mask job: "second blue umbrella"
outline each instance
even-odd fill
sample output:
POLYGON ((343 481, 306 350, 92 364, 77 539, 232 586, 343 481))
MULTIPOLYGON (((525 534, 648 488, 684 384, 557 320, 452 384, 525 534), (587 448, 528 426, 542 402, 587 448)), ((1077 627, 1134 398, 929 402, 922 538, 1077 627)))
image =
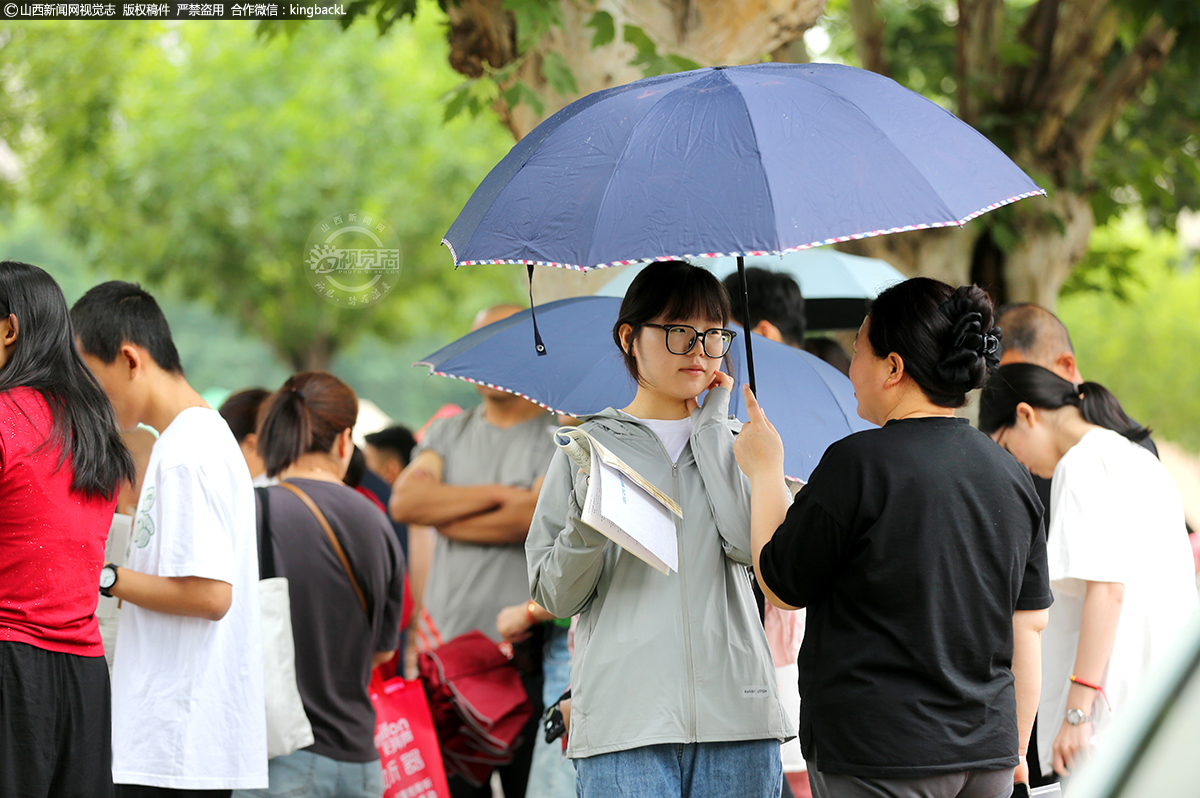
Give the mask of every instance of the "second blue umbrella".
MULTIPOLYGON (((517 394, 557 413, 579 416, 598 412, 608 407, 623 408, 631 402, 637 390, 611 334, 622 300, 610 297, 577 297, 537 306, 537 320, 544 338, 553 344, 540 356, 528 344, 533 329, 531 312, 526 310, 475 331, 428 356, 417 364, 428 366, 433 374, 460 379, 517 394)), ((843 374, 808 353, 755 336, 755 360, 761 366, 757 396, 784 440, 786 475, 806 481, 827 447, 847 434, 872 426, 858 417, 851 383, 843 374)), ((733 347, 727 365, 739 385, 731 396, 730 412, 746 421, 740 386, 746 378, 742 349, 733 347)))

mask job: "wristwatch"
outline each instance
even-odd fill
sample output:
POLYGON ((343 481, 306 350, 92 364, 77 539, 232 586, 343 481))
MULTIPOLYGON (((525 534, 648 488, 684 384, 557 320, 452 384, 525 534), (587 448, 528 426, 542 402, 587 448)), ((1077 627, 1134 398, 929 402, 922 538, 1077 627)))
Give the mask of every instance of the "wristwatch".
POLYGON ((1092 719, 1089 715, 1085 715, 1082 710, 1075 708, 1071 708, 1066 711, 1066 720, 1069 725, 1076 726, 1086 723, 1090 723, 1092 719))
POLYGON ((99 590, 100 594, 106 597, 112 597, 110 590, 115 584, 117 580, 117 567, 111 563, 106 563, 101 570, 99 582, 99 590))

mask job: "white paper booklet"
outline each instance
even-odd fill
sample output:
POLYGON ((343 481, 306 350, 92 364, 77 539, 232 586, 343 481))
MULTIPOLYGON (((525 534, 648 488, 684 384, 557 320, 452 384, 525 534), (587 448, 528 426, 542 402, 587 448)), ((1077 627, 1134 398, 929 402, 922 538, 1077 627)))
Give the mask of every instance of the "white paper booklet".
POLYGON ((664 574, 678 570, 678 552, 674 516, 682 517, 682 511, 678 504, 586 433, 575 427, 562 427, 555 432, 555 441, 582 470, 590 476, 581 520, 664 574))
POLYGON ((1059 798, 1062 794, 1060 783, 1053 784, 1033 789, 1031 793, 1031 797, 1054 798, 1059 798))

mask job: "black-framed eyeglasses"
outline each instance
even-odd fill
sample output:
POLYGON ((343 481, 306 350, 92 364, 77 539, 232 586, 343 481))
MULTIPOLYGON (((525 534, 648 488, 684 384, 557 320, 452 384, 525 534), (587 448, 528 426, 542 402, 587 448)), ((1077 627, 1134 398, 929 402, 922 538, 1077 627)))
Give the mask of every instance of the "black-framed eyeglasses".
POLYGON ((736 335, 734 331, 723 328, 714 328, 702 331, 689 325, 677 324, 666 325, 660 324, 646 323, 641 326, 664 329, 667 349, 671 354, 686 355, 692 351, 698 339, 703 339, 702 347, 705 355, 710 358, 719 358, 726 355, 736 335))

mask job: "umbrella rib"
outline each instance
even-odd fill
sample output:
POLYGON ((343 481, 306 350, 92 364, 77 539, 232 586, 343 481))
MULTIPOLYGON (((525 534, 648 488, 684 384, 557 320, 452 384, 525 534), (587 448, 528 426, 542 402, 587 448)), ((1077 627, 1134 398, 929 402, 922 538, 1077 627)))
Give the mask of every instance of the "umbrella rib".
MULTIPOLYGON (((735 94, 742 108, 744 109, 748 127, 751 133, 754 152, 758 158, 759 171, 766 186, 766 199, 769 205, 769 217, 773 223, 775 244, 779 245, 778 221, 775 214, 774 199, 770 177, 762 166, 762 152, 759 146, 758 137, 753 118, 746 103, 745 98, 734 82, 725 77, 727 82, 737 90, 735 94)), ((738 255, 739 258, 745 255, 738 255)))
MULTIPOLYGON (((608 195, 619 166, 626 154, 635 134, 651 113, 646 112, 632 125, 619 153, 611 175, 605 185, 603 195, 597 206, 596 216, 592 225, 592 241, 596 241, 596 231, 595 227, 607 202, 608 195)), ((640 258, 593 266, 583 266, 579 269, 585 272, 589 270, 602 268, 614 265, 630 265, 637 263, 676 258, 681 255, 664 252, 661 256, 640 258)), ((651 108, 656 108, 664 102, 676 91, 691 85, 697 81, 693 80, 664 92, 654 103, 651 108)), ((704 75, 697 75, 697 80, 704 75)))
MULTIPOLYGON (((809 80, 808 83, 830 96, 843 101, 854 108, 861 116, 869 122, 874 129, 882 132, 875 120, 856 102, 843 95, 836 93, 823 84, 809 80)), ((893 151, 895 151, 920 177, 925 186, 939 199, 950 213, 952 217, 954 212, 950 210, 941 193, 934 188, 929 182, 925 175, 911 160, 908 155, 901 150, 892 142, 890 138, 885 137, 885 139, 893 151)), ((962 223, 955 219, 945 224, 939 226, 961 225, 962 223)), ((868 235, 877 235, 881 233, 877 232, 868 235)), ((943 109, 939 109, 948 114, 950 113, 943 109)), ((990 145, 990 141, 983 137, 990 145)))

